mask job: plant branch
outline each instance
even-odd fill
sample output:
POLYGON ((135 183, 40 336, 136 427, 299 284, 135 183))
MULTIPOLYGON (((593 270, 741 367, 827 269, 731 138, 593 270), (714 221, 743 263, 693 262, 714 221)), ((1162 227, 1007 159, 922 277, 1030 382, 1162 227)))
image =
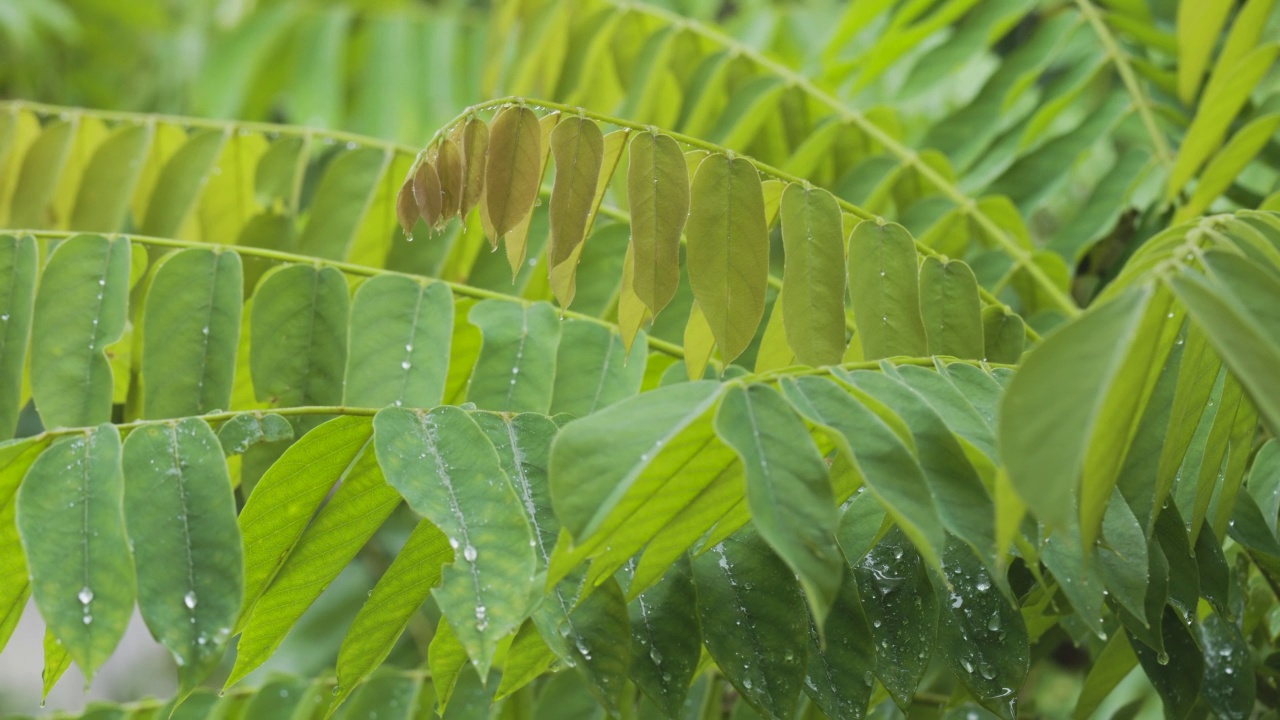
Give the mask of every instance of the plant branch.
POLYGON ((1109 29, 1097 8, 1091 0, 1074 0, 1077 7, 1097 36, 1128 92, 1147 132, 1150 137, 1158 159, 1163 166, 1168 167, 1173 164, 1173 155, 1166 138, 1158 126, 1148 97, 1143 91, 1127 54, 1121 47, 1113 33, 1109 29))

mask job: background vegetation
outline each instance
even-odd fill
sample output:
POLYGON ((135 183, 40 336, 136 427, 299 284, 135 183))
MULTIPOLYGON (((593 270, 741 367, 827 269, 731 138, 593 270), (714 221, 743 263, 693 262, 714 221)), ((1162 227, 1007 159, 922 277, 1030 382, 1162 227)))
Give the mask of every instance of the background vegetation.
MULTIPOLYGON (((38 615, 45 623, 43 691, 73 663, 90 676, 113 654, 134 610, 175 662, 180 716, 203 717, 604 717, 1001 717, 1268 716, 1280 703, 1280 536, 1280 393, 1273 378, 1280 356, 1280 10, 1272 0, 857 0, 851 3, 510 1, 486 5, 406 2, 18 0, 0 9, 0 321, 0 434, 22 439, 0 447, 0 639, 38 615)), ((93 717, 167 717, 178 701, 142 699, 126 684, 93 717)))

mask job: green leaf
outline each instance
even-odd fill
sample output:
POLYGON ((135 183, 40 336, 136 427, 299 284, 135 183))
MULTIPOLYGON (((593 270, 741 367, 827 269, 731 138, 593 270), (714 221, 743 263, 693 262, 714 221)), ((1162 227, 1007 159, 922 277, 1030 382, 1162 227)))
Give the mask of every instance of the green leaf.
POLYGON ((383 479, 374 448, 367 445, 345 470, 339 484, 286 556, 266 589, 257 600, 237 645, 236 663, 227 681, 229 687, 264 662, 276 651, 288 631, 319 596, 366 544, 400 503, 400 494, 383 479))
POLYGON ((243 716, 249 720, 261 718, 294 716, 295 710, 299 716, 311 708, 303 707, 309 699, 308 687, 310 683, 306 679, 287 676, 277 676, 260 686, 245 706, 243 716))
POLYGON ((711 154, 699 164, 691 185, 691 207, 687 227, 687 266, 693 294, 706 317, 725 362, 733 362, 750 343, 763 316, 769 263, 768 229, 765 220, 764 200, 758 171, 747 159, 711 154))
POLYGON ((550 412, 554 414, 565 413, 577 417, 584 417, 601 409, 639 393, 646 366, 646 357, 628 357, 617 329, 597 323, 573 319, 561 321, 561 335, 556 361, 556 372, 550 412))
POLYGON ((304 405, 339 405, 342 401, 343 376, 346 362, 349 299, 346 280, 341 272, 331 267, 320 268, 304 265, 288 265, 269 271, 260 282, 254 296, 250 326, 251 337, 250 352, 251 373, 257 399, 273 407, 304 405))
POLYGON ((426 413, 390 408, 380 412, 374 420, 377 456, 389 483, 397 489, 415 511, 430 520, 448 536, 454 549, 461 548, 460 558, 444 572, 444 584, 432 594, 478 670, 486 675, 499 641, 522 623, 535 578, 534 536, 496 452, 476 422, 459 408, 441 407, 426 413))
MULTIPOLYGON (((1097 548, 1097 558, 1100 572, 1111 598, 1138 618, 1146 618, 1146 599, 1150 578, 1148 573, 1150 562, 1146 535, 1144 529, 1118 491, 1113 496, 1103 521, 1102 541, 1097 548)), ((1161 598, 1160 608, 1165 604, 1161 598)))
POLYGON ((196 206, 197 200, 218 156, 228 139, 228 134, 220 130, 208 129, 193 133, 165 163, 154 183, 154 187, 139 229, 140 234, 156 237, 180 237, 184 224, 196 206))
POLYGON ((609 578, 583 599, 574 610, 562 631, 567 630, 566 643, 571 664, 583 674, 592 693, 611 715, 616 717, 620 711, 627 673, 632 658, 631 631, 626 601, 616 580, 609 578))
POLYGON ((0 650, 2 650, 16 627, 24 610, 31 591, 26 557, 24 553, 16 520, 16 499, 19 487, 30 466, 48 445, 48 440, 35 438, 0 444, 0 574, 10 580, 0 587, 0 650))
POLYGON ((46 627, 43 640, 44 664, 41 675, 42 679, 42 690, 41 701, 44 702, 60 678, 70 666, 72 659, 61 641, 54 634, 51 628, 46 627))
POLYGON ((130 201, 155 134, 155 126, 121 125, 100 145, 85 168, 79 187, 69 226, 78 230, 94 232, 116 232, 122 230, 129 210, 130 201))
POLYGON ((939 637, 940 649, 953 673, 980 704, 1006 720, 1017 717, 1017 699, 1029 671, 1030 651, 1027 629, 1021 612, 1002 593, 978 557, 964 544, 952 538, 948 543, 944 557, 943 574, 948 588, 938 588, 944 596, 939 637))
POLYGON ((746 467, 747 497, 756 530, 798 576, 817 623, 823 624, 839 590, 844 563, 834 537, 839 520, 827 467, 802 420, 777 391, 765 384, 727 388, 715 419, 716 434, 737 452, 746 467))
POLYGON ((32 592, 44 621, 88 679, 106 661, 123 635, 133 608, 135 593, 133 565, 124 526, 120 435, 114 425, 103 425, 83 434, 59 439, 32 464, 17 496, 17 522, 32 578, 32 592))
POLYGON ((921 313, 917 256, 913 240, 904 227, 893 223, 883 224, 873 221, 863 221, 854 227, 848 243, 848 284, 853 311, 865 358, 871 360, 900 355, 920 357, 927 354, 928 346, 921 313))
POLYGON ((794 716, 805 674, 808 619, 800 586, 786 564, 753 532, 742 532, 727 539, 693 561, 693 573, 698 595, 698 611, 706 646, 717 665, 746 701, 768 718, 780 720, 794 716))
POLYGON ((388 673, 376 675, 361 685, 346 711, 344 717, 351 718, 379 718, 383 720, 411 720, 416 717, 419 694, 423 688, 423 683, 417 678, 397 673, 388 673))
POLYGON ((714 434, 709 422, 702 433, 690 433, 689 441, 681 442, 682 430, 700 425, 718 398, 719 384, 707 381, 662 387, 611 406, 587 418, 573 421, 561 430, 553 444, 550 465, 550 489, 556 516, 579 544, 598 533, 611 532, 666 486, 674 472, 705 448, 714 434), (608 456, 595 451, 602 447, 611 447, 608 456))
POLYGON ((1021 317, 999 306, 989 306, 982 309, 981 317, 984 340, 984 350, 982 359, 989 362, 1014 364, 1020 361, 1023 351, 1026 334, 1025 325, 1021 317))
POLYGON ((1212 54, 1231 9, 1230 5, 1210 0, 1180 0, 1177 10, 1176 26, 1177 36, 1177 68, 1178 96, 1184 105, 1191 106, 1202 83, 1212 54))
POLYGON ((239 523, 244 546, 245 588, 244 601, 235 633, 249 621, 253 608, 302 536, 305 529, 335 483, 349 471, 371 440, 372 428, 368 417, 343 416, 330 421, 312 430, 287 449, 262 477, 254 488, 239 515, 239 523))
POLYGON ((393 156, 390 151, 379 148, 364 147, 341 151, 327 166, 310 204, 312 211, 298 240, 298 248, 308 255, 336 260, 345 260, 352 256, 362 221, 379 186, 379 179, 386 173, 393 156))
POLYGON ((1162 626, 1166 654, 1160 655, 1141 642, 1131 642, 1132 647, 1149 679, 1164 702, 1165 716, 1174 720, 1182 720, 1190 715, 1203 686, 1205 661, 1192 635, 1170 607, 1166 611, 1162 626))
POLYGON ((1125 632, 1116 632, 1095 658, 1086 678, 1072 715, 1073 720, 1085 720, 1093 715, 1099 707, 1132 670, 1139 663, 1125 632))
POLYGON ((468 314, 470 322, 481 329, 484 340, 467 392, 467 401, 472 402, 482 409, 515 412, 548 412, 551 406, 561 328, 554 309, 549 303, 536 303, 526 306, 500 300, 485 300, 476 304, 468 314))
POLYGON ((0 342, 0 437, 9 438, 14 434, 23 397, 22 390, 23 371, 27 354, 38 268, 39 252, 35 238, 27 236, 2 235, 0 239, 0 342))
POLYGON ((679 281, 680 238, 689 214, 690 200, 689 172, 679 145, 671 137, 662 134, 640 132, 631 140, 627 173, 627 195, 631 212, 631 249, 635 262, 632 276, 632 288, 643 304, 655 315, 667 306, 676 293, 679 281))
POLYGON ((920 268, 920 302, 929 355, 944 355, 967 359, 986 359, 981 305, 976 278, 967 264, 957 260, 942 261, 935 257, 925 257, 920 268))
POLYGON ((446 536, 429 521, 423 520, 418 523, 393 561, 376 584, 354 619, 338 653, 336 674, 338 682, 329 706, 335 709, 388 656, 412 617, 429 597, 431 590, 439 583, 443 566, 453 562, 454 554, 446 536))
POLYGON ((445 283, 427 283, 404 276, 382 275, 363 282, 352 300, 344 401, 349 406, 380 407, 390 405, 433 408, 442 402, 448 372, 454 313, 453 295, 445 283))
POLYGON ((31 366, 32 393, 44 425, 49 428, 93 425, 111 420, 112 374, 104 349, 122 336, 126 321, 131 249, 127 238, 109 240, 101 236, 79 235, 62 242, 52 253, 42 275, 35 301, 32 325, 31 357, 40 359, 31 366))
POLYGON ((557 655, 550 649, 533 621, 526 621, 517 632, 508 651, 503 668, 502 679, 494 698, 501 699, 522 689, 545 673, 557 659, 557 655))
POLYGON ((687 558, 683 558, 653 587, 637 595, 629 604, 631 643, 630 677, 641 691, 655 702, 668 717, 678 716, 685 702, 700 659, 701 647, 701 631, 697 623, 696 603, 697 599, 691 566, 687 558))
POLYGON ((235 252, 190 248, 167 257, 158 265, 149 287, 142 322, 141 380, 143 387, 143 418, 163 418, 196 415, 230 408, 242 310, 243 282, 240 256, 235 252))
POLYGON ((273 443, 292 440, 294 436, 294 428, 285 417, 274 413, 239 413, 219 427, 218 438, 225 455, 242 455, 255 445, 261 443, 273 443))
POLYGON ((1002 402, 999 434, 1000 450, 1015 488, 1037 517, 1054 527, 1067 526, 1087 454, 1112 386, 1120 371, 1152 292, 1145 288, 1135 288, 1091 309, 1044 340, 1025 359, 1019 372, 1015 375, 1002 402))
POLYGON ((548 263, 553 291, 562 308, 568 308, 575 294, 574 278, 586 235, 588 220, 593 209, 604 154, 604 138, 598 124, 594 120, 578 117, 567 118, 556 125, 550 135, 550 146, 556 169, 549 207, 550 237, 548 247, 548 263))
MULTIPOLYGON (((484 178, 484 206, 497 242, 518 225, 532 209, 538 193, 542 170, 541 130, 538 118, 534 111, 524 106, 513 106, 502 109, 495 117, 488 134, 488 150, 484 178)), ((468 163, 473 156, 468 151, 468 163)))
POLYGON ((787 341, 800 363, 813 366, 840 364, 845 348, 845 284, 844 237, 841 212, 834 196, 822 189, 790 184, 783 191, 781 201, 781 228, 785 257, 783 288, 790 300, 784 307, 784 319, 787 341))
POLYGON ((456 682, 466 669, 467 657, 466 649, 457 638, 446 618, 441 618, 428 649, 428 664, 437 698, 436 714, 443 714, 448 707, 456 682))
POLYGON ((900 709, 908 708, 933 652, 938 621, 937 601, 920 557, 902 532, 895 527, 876 545, 854 569, 866 617, 870 621, 877 654, 876 675, 900 709))
POLYGON ((137 569, 138 605, 150 631, 177 658, 180 680, 180 694, 185 694, 206 678, 218 664, 242 603, 244 567, 235 501, 221 447, 209 426, 200 418, 188 418, 171 424, 147 425, 132 431, 123 445, 125 519, 137 569))
POLYGON ((1233 720, 1243 720, 1251 715, 1255 705, 1256 693, 1255 669, 1251 649, 1237 626, 1216 613, 1211 612, 1201 618, 1196 627, 1200 646, 1203 650, 1204 664, 1204 676, 1203 695, 1205 701, 1218 717, 1233 720))
POLYGON ((1170 288, 1205 334, 1236 377, 1247 390, 1263 421, 1275 433, 1280 427, 1280 388, 1264 379, 1264 368, 1273 368, 1280 355, 1280 324, 1273 316, 1274 300, 1280 296, 1280 282, 1265 270, 1241 256, 1219 251, 1206 252, 1205 262, 1212 274, 1210 278, 1188 272, 1167 278, 1170 288))
POLYGON ((814 704, 833 720, 851 720, 864 717, 872 692, 876 658, 875 643, 859 597, 855 574, 850 570, 843 575, 840 590, 826 623, 825 632, 820 634, 817 626, 811 620, 809 628, 809 658, 804 689, 814 704), (822 643, 822 634, 828 639, 822 643))
POLYGON ((538 568, 542 570, 546 568, 560 528, 559 521, 552 510, 547 472, 551 444, 558 431, 556 424, 547 416, 531 413, 514 415, 485 412, 474 412, 472 418, 486 435, 496 451, 503 468, 521 502, 536 541, 538 568))
POLYGON ((820 426, 858 469, 865 485, 892 515, 899 526, 933 559, 940 558, 944 540, 942 529, 932 492, 911 450, 878 410, 889 413, 888 408, 861 390, 843 387, 828 379, 813 377, 782 380, 781 385, 789 401, 810 421, 820 426))

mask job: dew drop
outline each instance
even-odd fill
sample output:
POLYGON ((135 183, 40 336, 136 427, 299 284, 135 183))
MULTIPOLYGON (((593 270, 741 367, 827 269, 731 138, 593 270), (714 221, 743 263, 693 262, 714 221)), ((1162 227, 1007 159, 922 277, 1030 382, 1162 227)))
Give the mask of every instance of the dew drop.
POLYGON ((84 605, 88 605, 94 598, 94 594, 89 587, 86 586, 81 589, 77 595, 80 602, 84 605))
POLYGON ((478 554, 476 548, 470 545, 467 545, 464 550, 463 554, 466 561, 470 562, 474 562, 476 559, 478 554))
POLYGON ((92 616, 87 614, 83 616, 83 622, 86 626, 87 625, 91 624, 92 620, 92 616))
POLYGON ((1166 652, 1162 652, 1157 655, 1157 660, 1158 664, 1162 665, 1167 665, 1170 659, 1168 654, 1166 652))
POLYGON ((401 367, 405 370, 409 370, 411 366, 410 362, 406 360, 401 363, 401 367))
POLYGON ((197 597, 194 591, 190 591, 184 595, 183 601, 188 609, 194 609, 197 604, 197 597))

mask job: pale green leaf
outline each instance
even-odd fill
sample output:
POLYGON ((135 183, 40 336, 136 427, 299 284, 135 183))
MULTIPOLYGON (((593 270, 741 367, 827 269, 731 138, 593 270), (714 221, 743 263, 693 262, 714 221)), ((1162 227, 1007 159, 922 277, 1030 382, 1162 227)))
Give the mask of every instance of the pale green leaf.
POLYGON ((20 237, 5 235, 0 237, 0 340, 0 437, 9 438, 14 434, 23 398, 22 382, 32 318, 38 267, 38 250, 36 240, 29 236, 20 237))
POLYGON ((822 189, 791 184, 782 192, 780 213, 785 260, 783 288, 789 299, 783 315, 787 341, 799 362, 810 366, 831 365, 840 363, 845 347, 845 279, 844 238, 841 212, 834 196, 822 189))
POLYGON ((442 403, 448 371, 454 316, 453 296, 444 283, 424 283, 405 276, 383 275, 368 280, 355 292, 351 308, 344 402, 350 406, 379 407, 390 405, 430 408, 442 403))
POLYGON ((680 238, 688 216, 690 200, 689 173, 679 145, 666 134, 637 133, 630 145, 627 175, 627 190, 632 222, 631 247, 635 264, 631 286, 639 299, 654 314, 661 312, 675 295, 679 279, 679 252, 680 238))
POLYGON ((927 354, 927 341, 920 309, 919 278, 914 243, 905 229, 898 224, 880 224, 874 221, 863 221, 853 229, 848 245, 848 285, 857 328, 865 357, 870 360, 899 355, 920 357, 927 354))

